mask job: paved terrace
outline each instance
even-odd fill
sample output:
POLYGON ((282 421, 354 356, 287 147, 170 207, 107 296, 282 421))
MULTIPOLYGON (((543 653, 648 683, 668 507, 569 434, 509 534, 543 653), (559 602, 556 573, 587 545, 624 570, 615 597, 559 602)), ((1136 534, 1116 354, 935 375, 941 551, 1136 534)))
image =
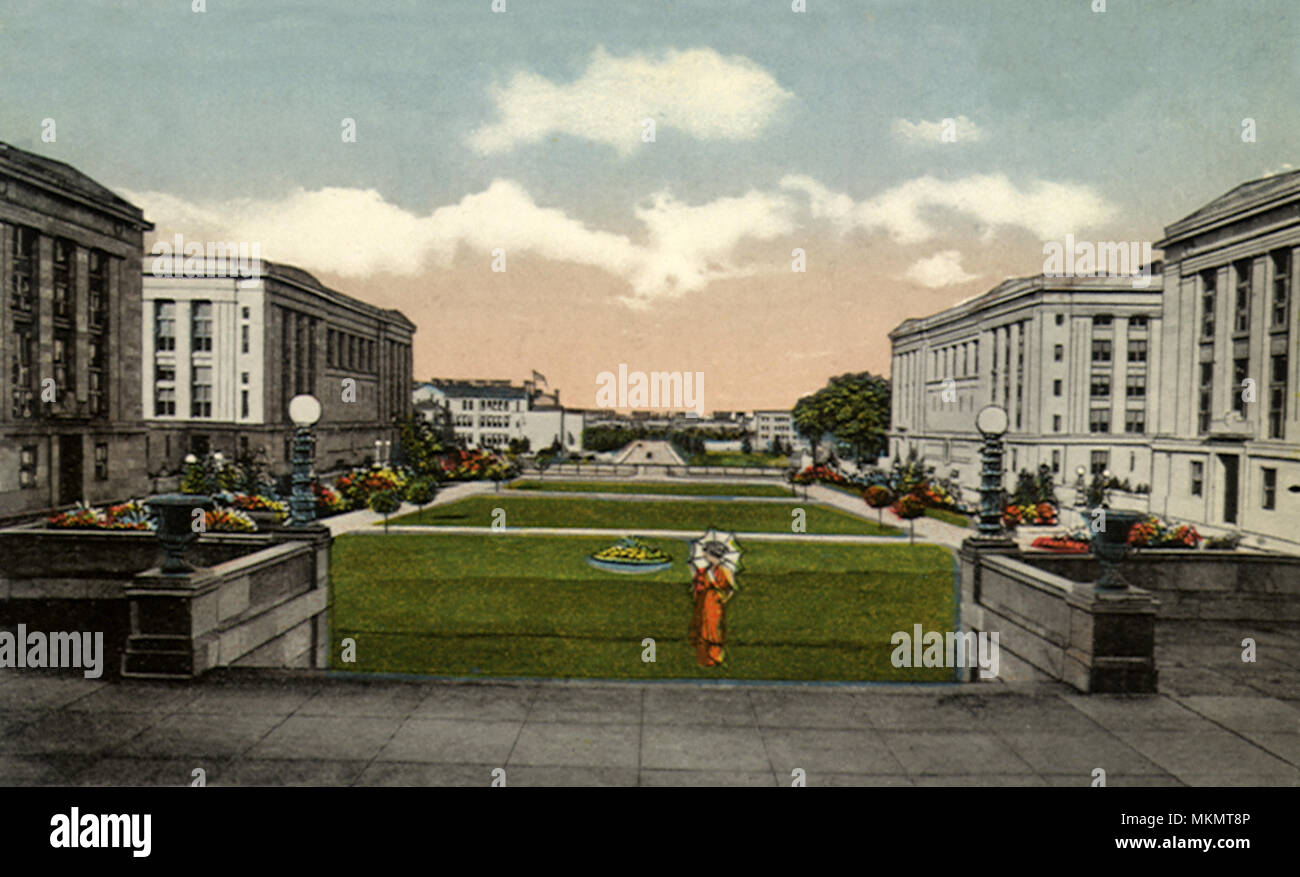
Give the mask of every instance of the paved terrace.
MULTIPOLYGON (((225 671, 194 683, 94 680, 13 670, 0 671, 0 783, 7 785, 188 785, 194 768, 203 767, 210 785, 489 785, 493 768, 505 767, 508 785, 789 785, 794 768, 805 770, 808 785, 1029 785, 1088 786, 1095 767, 1106 769, 1108 785, 1300 785, 1300 679, 1293 663, 1230 664, 1218 670, 1196 662, 1207 653, 1192 642, 1170 642, 1178 669, 1167 693, 1147 697, 1083 696, 1055 683, 994 683, 921 686, 488 681, 340 677, 311 672, 225 671)), ((1260 632, 1261 651, 1296 656, 1300 634, 1260 632)), ((1191 638, 1219 638, 1205 629, 1191 638)))

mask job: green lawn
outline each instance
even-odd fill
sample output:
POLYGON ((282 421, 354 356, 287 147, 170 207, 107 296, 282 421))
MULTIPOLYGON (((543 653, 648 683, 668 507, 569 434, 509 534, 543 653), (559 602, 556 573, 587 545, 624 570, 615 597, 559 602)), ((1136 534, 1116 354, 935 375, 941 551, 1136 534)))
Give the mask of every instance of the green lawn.
POLYGON ((926 516, 960 527, 967 528, 973 527, 973 521, 969 516, 953 511, 945 509, 928 508, 924 511, 926 516))
POLYGON ((609 574, 588 566, 584 557, 610 544, 609 538, 502 535, 425 534, 397 536, 367 533, 339 536, 333 545, 331 631, 335 669, 366 672, 402 672, 466 677, 473 676, 657 679, 708 678, 929 682, 954 680, 953 669, 892 667, 890 636, 895 631, 954 629, 954 561, 949 550, 934 545, 818 545, 807 543, 752 543, 745 546, 737 593, 727 607, 728 662, 721 668, 699 668, 686 638, 692 606, 684 540, 646 540, 675 558, 674 569, 642 576, 609 574), (339 663, 342 638, 356 639, 356 663, 339 663), (656 662, 642 662, 643 638, 655 639, 656 662))
POLYGON ((501 494, 478 495, 390 519, 390 525, 493 526, 497 508, 505 511, 505 527, 550 527, 703 530, 711 526, 741 532, 792 532, 793 510, 801 507, 806 513, 806 533, 815 534, 899 535, 899 530, 839 510, 809 503, 760 503, 742 500, 730 501, 617 500, 501 494))
POLYGON ((647 494, 713 496, 785 497, 791 496, 789 490, 781 486, 764 484, 659 483, 610 481, 576 481, 533 479, 522 479, 507 484, 508 489, 527 491, 593 492, 631 494, 647 494))
POLYGON ((789 468, 789 457, 782 455, 772 455, 760 453, 745 454, 740 452, 707 452, 692 456, 688 465, 695 466, 756 467, 767 468, 789 468))

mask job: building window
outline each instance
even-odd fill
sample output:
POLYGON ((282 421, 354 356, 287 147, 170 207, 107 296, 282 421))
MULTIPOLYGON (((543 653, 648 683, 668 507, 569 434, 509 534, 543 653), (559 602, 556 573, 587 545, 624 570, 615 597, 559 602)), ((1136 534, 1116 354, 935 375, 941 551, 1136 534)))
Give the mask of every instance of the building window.
POLYGON ((20 314, 32 314, 34 310, 37 281, 38 260, 37 245, 38 236, 36 230, 25 226, 14 226, 12 238, 10 280, 10 298, 12 310, 20 314))
POLYGON ((70 329, 56 330, 53 340, 53 376, 55 383, 55 400, 62 403, 65 399, 71 400, 75 389, 75 331, 70 329))
POLYGON ((327 327, 327 365, 334 368, 336 365, 335 353, 336 335, 333 329, 327 327))
POLYGON ((21 447, 19 458, 19 488, 36 488, 37 478, 38 445, 25 445, 21 447))
POLYGON ((170 386, 156 386, 155 391, 155 416, 159 417, 166 416, 174 416, 176 413, 176 397, 175 388, 170 386))
POLYGON ((241 353, 248 354, 250 350, 251 330, 249 324, 243 324, 241 327, 241 353))
POLYGON ((1203 339, 1213 339, 1215 334, 1215 318, 1217 283, 1217 273, 1213 270, 1208 270, 1201 273, 1202 289, 1202 330, 1201 334, 1203 339))
POLYGON ((1113 317, 1110 315, 1094 315, 1092 318, 1092 325, 1096 327, 1108 327, 1112 325, 1113 321, 1113 317))
POLYGON ((1145 409, 1131 409, 1125 411, 1125 432, 1133 434, 1143 434, 1145 431, 1145 409))
POLYGON ((1063 345, 1057 343, 1054 347, 1054 361, 1060 362, 1063 361, 1063 354, 1064 350, 1063 345))
POLYGON ((1059 313, 1055 315, 1055 325, 1060 326, 1064 324, 1065 318, 1064 314, 1059 313))
POLYGON ((1092 361, 1096 363, 1108 363, 1112 361, 1112 356, 1113 342, 1109 340, 1096 339, 1091 342, 1091 353, 1092 361))
POLYGON ((1129 339, 1127 343, 1127 361, 1131 363, 1143 363, 1147 362, 1148 354, 1148 341, 1144 339, 1129 339))
POLYGON ((244 305, 241 309, 241 318, 245 320, 250 319, 250 308, 244 305))
POLYGON ((108 479, 108 447, 107 443, 96 443, 94 450, 94 471, 96 480, 103 481, 108 479))
POLYGON ((1089 429, 1091 433, 1109 433, 1111 426, 1111 413, 1109 408, 1095 408, 1090 410, 1089 421, 1089 429))
POLYGON ((250 383, 250 372, 241 372, 241 384, 246 385, 250 383))
POLYGON ((1145 316, 1134 316, 1129 319, 1129 328, 1133 329, 1137 328, 1144 329, 1148 327, 1148 318, 1145 316))
POLYGON ((1280 439, 1285 437, 1285 422, 1287 387, 1288 356, 1284 353, 1271 356, 1269 419, 1269 438, 1280 439))
POLYGON ((1057 415, 1053 415, 1053 430, 1056 432, 1060 432, 1062 428, 1062 418, 1059 414, 1057 415))
POLYGON ((191 388, 191 417, 198 418, 210 418, 212 414, 212 366, 194 366, 191 388))
POLYGON ((1144 399, 1146 396, 1146 374, 1129 374, 1126 378, 1126 398, 1135 399, 1144 399))
POLYGON ((155 350, 160 351, 175 351, 176 315, 176 302, 168 300, 156 300, 154 304, 155 316, 155 350))
POLYGON ((88 341, 88 395, 89 415, 94 416, 107 416, 106 372, 107 357, 104 339, 99 334, 91 334, 88 341))
POLYGON ((1063 382, 1060 378, 1053 381, 1053 393, 1054 397, 1061 397, 1063 390, 1063 382))
POLYGON ((107 327, 109 308, 109 271, 110 257, 98 250, 90 250, 88 256, 88 319, 91 330, 102 330, 107 327))
POLYGON ((241 418, 247 418, 251 415, 249 413, 250 407, 250 398, 248 389, 241 390, 241 418))
POLYGON ((1273 282, 1273 297, 1271 322, 1273 329, 1284 329, 1288 327, 1289 303, 1289 293, 1291 277, 1291 250, 1277 250, 1272 255, 1274 273, 1273 282))
POLYGON ((1234 270, 1236 279, 1235 288, 1234 329, 1235 334, 1248 333, 1250 326, 1251 264, 1247 259, 1234 264, 1234 270))
POLYGON ((1263 467, 1262 470, 1262 508, 1266 510, 1276 510, 1277 468, 1263 467))
POLYGON ((193 301, 192 306, 192 352, 210 352, 212 348, 212 340, 213 328, 212 323, 213 315, 212 304, 208 301, 193 301))
POLYGON ((1061 451, 1053 449, 1051 453, 1051 469, 1054 474, 1059 474, 1061 470, 1061 451))
POLYGON ((33 384, 35 377, 33 358, 35 343, 34 327, 28 322, 15 322, 12 338, 12 349, 10 367, 12 416, 16 419, 28 419, 35 416, 35 395, 33 384))
POLYGON ((1190 476, 1190 491, 1192 496, 1202 496, 1204 485, 1204 463, 1200 461, 1191 461, 1190 467, 1191 471, 1190 476))
POLYGON ((1202 434, 1207 433, 1210 428, 1213 384, 1213 362, 1200 362, 1199 396, 1198 403, 1198 432, 1202 434))
POLYGON ((1091 378, 1090 391, 1091 397, 1104 399, 1110 397, 1111 393, 1111 379, 1109 375, 1101 374, 1093 374, 1091 378))
POLYGON ((1102 475, 1109 467, 1109 451, 1103 450, 1095 450, 1091 452, 1090 463, 1090 470, 1092 475, 1102 475))
POLYGON ((75 284, 73 267, 75 258, 75 247, 72 242, 64 239, 55 239, 53 243, 53 317, 56 322, 75 322, 75 284))
POLYGON ((1249 358, 1238 358, 1233 361, 1234 384, 1233 389, 1233 410, 1244 416, 1246 412, 1246 403, 1243 385, 1248 376, 1249 368, 1249 358))

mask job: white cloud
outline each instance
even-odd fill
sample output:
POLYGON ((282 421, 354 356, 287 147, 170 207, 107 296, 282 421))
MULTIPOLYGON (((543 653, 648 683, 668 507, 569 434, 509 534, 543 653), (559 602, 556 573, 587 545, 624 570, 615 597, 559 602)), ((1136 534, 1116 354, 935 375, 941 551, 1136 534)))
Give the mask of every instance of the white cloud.
POLYGON ((829 220, 842 234, 855 229, 885 232, 898 244, 924 243, 937 235, 936 221, 939 210, 970 218, 986 226, 985 234, 998 227, 1022 228, 1046 241, 1101 224, 1115 216, 1115 208, 1086 186, 1040 180, 1019 187, 1002 174, 973 175, 947 182, 928 175, 901 183, 867 200, 856 202, 842 193, 835 193, 810 177, 794 175, 783 178, 780 187, 807 195, 812 216, 829 220))
POLYGON ((519 143, 534 143, 551 134, 567 134, 611 146, 626 156, 642 145, 643 119, 653 119, 657 129, 674 128, 700 140, 753 140, 791 96, 771 75, 746 57, 721 55, 709 48, 666 52, 660 59, 638 54, 622 57, 611 56, 602 48, 596 48, 583 75, 569 84, 557 84, 534 73, 518 73, 505 86, 491 89, 500 119, 477 129, 469 136, 469 144, 483 155, 507 151, 519 143))
POLYGON ((895 119, 890 129, 895 138, 904 142, 925 144, 949 142, 971 142, 983 139, 984 133, 975 122, 964 115, 960 115, 954 118, 946 118, 934 122, 922 120, 915 123, 903 118, 895 119), (948 132, 947 141, 944 135, 948 132))
POLYGON ((388 202, 375 190, 328 188, 314 191, 296 190, 279 199, 192 203, 164 193, 123 191, 124 196, 143 207, 163 240, 178 231, 188 239, 258 243, 262 257, 351 278, 385 272, 408 276, 424 270, 431 261, 447 266, 460 247, 482 254, 504 247, 509 261, 524 252, 551 260, 595 267, 625 280, 631 289, 623 301, 635 306, 701 289, 713 280, 745 275, 753 269, 737 264, 733 252, 744 240, 768 240, 793 231, 794 206, 780 193, 751 192, 698 205, 685 204, 663 191, 634 210, 645 230, 639 242, 622 234, 591 228, 561 210, 539 206, 517 182, 497 179, 485 190, 421 216, 388 202))
POLYGON ((931 288, 939 288, 964 283, 978 278, 979 275, 967 273, 961 266, 962 253, 958 250, 945 250, 917 261, 904 273, 903 278, 931 288))

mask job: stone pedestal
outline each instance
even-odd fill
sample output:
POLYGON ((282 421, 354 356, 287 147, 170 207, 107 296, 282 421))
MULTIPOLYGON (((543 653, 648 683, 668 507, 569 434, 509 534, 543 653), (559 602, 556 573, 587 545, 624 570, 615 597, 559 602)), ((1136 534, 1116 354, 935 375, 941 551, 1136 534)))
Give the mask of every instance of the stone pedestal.
POLYGON ((218 666, 235 666, 324 668, 328 657, 328 616, 330 532, 320 525, 277 530, 275 544, 240 557, 183 575, 165 574, 158 567, 136 575, 124 589, 129 606, 129 632, 122 662, 122 676, 135 677, 192 678, 218 666))
POLYGON ((1157 673, 1154 656, 1155 623, 1158 603, 1150 593, 1136 589, 1117 590, 1097 589, 1084 584, 1076 586, 1068 601, 1070 608, 1070 631, 1063 670, 1063 680, 1085 693, 1154 693, 1157 689, 1157 673))

